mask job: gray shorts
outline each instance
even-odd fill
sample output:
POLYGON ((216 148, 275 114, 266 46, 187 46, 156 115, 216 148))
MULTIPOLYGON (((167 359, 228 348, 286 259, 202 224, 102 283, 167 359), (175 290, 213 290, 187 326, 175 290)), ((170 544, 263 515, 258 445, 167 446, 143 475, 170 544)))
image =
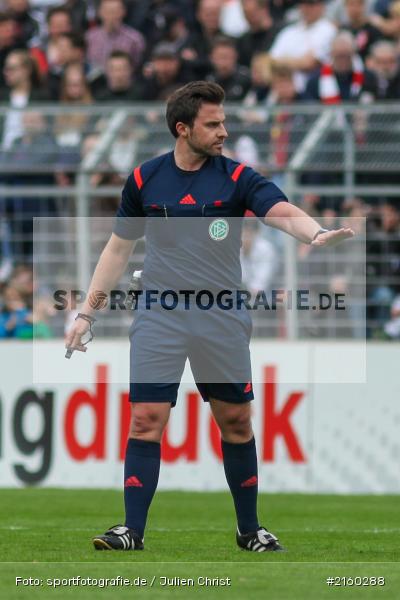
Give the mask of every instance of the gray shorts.
POLYGON ((252 325, 248 311, 231 311, 225 312, 218 308, 207 310, 184 310, 183 306, 169 312, 158 306, 146 311, 142 306, 138 310, 130 331, 130 400, 134 402, 169 402, 174 406, 186 359, 188 358, 197 387, 204 400, 208 401, 211 397, 229 402, 237 403, 247 402, 253 399, 251 369, 249 345, 252 325))

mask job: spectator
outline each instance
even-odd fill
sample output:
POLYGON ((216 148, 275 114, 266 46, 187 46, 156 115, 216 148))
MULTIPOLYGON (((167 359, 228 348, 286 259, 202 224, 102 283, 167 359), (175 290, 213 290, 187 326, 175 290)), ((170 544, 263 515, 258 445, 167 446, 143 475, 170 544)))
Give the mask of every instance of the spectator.
MULTIPOLYGON (((50 69, 55 61, 54 56, 56 42, 60 35, 69 34, 72 32, 73 28, 69 12, 65 7, 53 7, 49 9, 46 17, 47 21, 47 26, 41 33, 41 48, 35 48, 34 50, 36 59, 43 75, 47 75, 50 65, 50 69)), ((39 19, 44 16, 40 13, 44 11, 39 11, 37 14, 39 19)))
POLYGON ((65 65, 65 67, 61 82, 60 95, 58 100, 63 103, 89 104, 92 100, 89 87, 87 83, 84 67, 80 61, 71 61, 65 65))
POLYGON ((322 0, 301 0, 300 7, 300 20, 293 24, 286 26, 277 36, 271 48, 271 57, 282 65, 287 66, 295 71, 295 84, 298 92, 304 92, 308 75, 321 64, 328 62, 330 45, 335 35, 336 28, 329 20, 324 17, 325 6, 322 0))
POLYGON ((185 67, 180 57, 176 52, 174 46, 168 43, 162 42, 154 48, 150 64, 147 67, 142 85, 142 98, 146 100, 164 100, 176 89, 188 81, 188 77, 185 71, 185 67))
MULTIPOLYGON (((325 16, 330 20, 336 24, 338 28, 343 28, 350 24, 349 23, 348 14, 346 8, 346 0, 328 0, 326 8, 325 16)), ((365 11, 368 16, 368 21, 372 13, 375 0, 365 0, 365 11)))
POLYGON ((49 14, 53 9, 58 8, 65 8, 65 4, 64 0, 30 0, 31 8, 31 14, 39 24, 40 30, 40 35, 42 40, 45 41, 47 34, 47 19, 49 14))
POLYGON ((87 54, 88 60, 92 67, 99 67, 105 71, 107 58, 113 50, 121 50, 126 52, 131 56, 134 66, 137 67, 141 63, 142 57, 145 47, 145 40, 140 32, 122 23, 125 15, 125 7, 122 0, 101 0, 99 10, 99 17, 101 21, 101 25, 88 30, 86 39, 87 43, 87 54))
MULTIPOLYGON (((167 5, 164 9, 162 15, 164 19, 164 25, 163 30, 159 32, 159 41, 165 41, 175 46, 177 52, 180 52, 186 48, 188 43, 190 33, 182 14, 178 9, 173 6, 167 5)), ((152 49, 153 49, 155 44, 153 44, 152 49)))
MULTIPOLYGON (((215 36, 222 33, 220 27, 221 15, 223 0, 199 0, 196 12, 196 17, 201 29, 203 36, 208 42, 209 45, 215 36)), ((210 46, 208 46, 209 50, 210 46)))
POLYGON ((374 17, 375 15, 386 18, 389 16, 389 10, 390 6, 393 1, 394 0, 375 0, 373 3, 372 16, 374 17))
POLYGON ((229 37, 237 38, 244 34, 248 29, 248 24, 244 15, 243 8, 241 0, 224 0, 221 12, 220 23, 220 27, 223 34, 229 37))
POLYGON ((26 260, 30 259, 33 253, 32 234, 32 217, 55 216, 56 212, 55 202, 53 198, 36 194, 34 190, 35 186, 54 184, 53 169, 57 168, 58 156, 58 150, 54 140, 49 131, 48 124, 41 113, 36 111, 25 111, 22 116, 22 135, 14 141, 9 151, 2 156, 3 167, 9 173, 2 178, 10 188, 17 186, 25 186, 32 189, 30 195, 26 196, 16 194, 8 199, 8 211, 11 217, 10 221, 15 242, 14 255, 22 254, 26 260))
POLYGON ((125 52, 116 50, 112 52, 107 60, 106 67, 106 85, 96 93, 95 100, 101 102, 129 102, 141 99, 141 90, 134 78, 134 68, 129 54, 125 52))
POLYGON ((375 26, 370 23, 366 8, 366 0, 345 0, 346 24, 343 24, 343 28, 351 32, 354 36, 358 55, 365 61, 372 45, 382 38, 382 34, 375 26))
POLYGON ((86 45, 83 37, 78 33, 63 33, 58 36, 54 42, 54 64, 63 68, 67 63, 77 61, 83 64, 85 63, 85 57, 86 45))
POLYGON ((243 221, 242 240, 240 256, 242 271, 242 281, 246 289, 255 297, 257 292, 269 290, 271 286, 273 278, 276 273, 278 261, 277 253, 272 243, 265 239, 259 228, 259 223, 258 219, 249 217, 243 221))
MULTIPOLYGON (((367 252, 367 281, 371 282, 367 285, 368 307, 368 318, 373 321, 374 325, 372 335, 376 330, 381 331, 385 323, 390 317, 390 306, 396 295, 397 288, 395 282, 400 280, 400 213, 396 205, 394 198, 392 202, 387 202, 378 210, 379 224, 379 229, 374 231, 374 235, 367 238, 366 248, 367 252)), ((370 219, 367 223, 370 231, 374 221, 370 219)))
POLYGON ((132 27, 139 30, 143 34, 150 49, 148 56, 156 43, 166 39, 166 31, 169 27, 171 14, 179 14, 184 20, 187 27, 192 31, 195 25, 195 4, 197 4, 197 0, 148 0, 145 2, 139 2, 134 0, 127 3, 126 7, 127 11, 125 22, 132 27))
POLYGON ((28 308, 32 308, 33 304, 34 283, 32 266, 28 264, 18 264, 14 269, 12 275, 10 279, 10 284, 19 292, 22 297, 23 301, 28 308))
MULTIPOLYGON (((105 156, 99 166, 99 171, 90 175, 90 184, 92 188, 96 188, 102 185, 113 185, 117 186, 124 183, 124 176, 116 172, 116 168, 111 164, 109 158, 113 151, 112 146, 106 158, 105 156)), ((95 204, 93 208, 94 216, 98 217, 103 216, 113 216, 118 208, 119 198, 112 194, 108 197, 99 196, 95 200, 95 204)), ((81 148, 81 156, 82 160, 95 151, 99 143, 100 136, 97 132, 96 134, 89 134, 83 141, 81 148)), ((118 137, 115 143, 118 143, 118 137)), ((96 226, 96 222, 92 225, 96 226)))
POLYGON ((389 339, 396 340, 400 340, 400 295, 397 295, 393 300, 390 310, 390 320, 384 324, 384 332, 389 339))
POLYGON ((188 46, 182 54, 182 58, 191 62, 192 67, 195 73, 195 77, 200 79, 205 78, 211 69, 209 57, 214 39, 222 33, 220 27, 221 13, 223 0, 199 0, 196 12, 196 17, 198 24, 198 30, 193 32, 189 37, 187 45, 188 46))
POLYGON ((48 339, 54 337, 53 331, 48 321, 55 316, 56 312, 50 298, 44 297, 40 297, 35 300, 32 313, 32 335, 33 339, 48 339))
POLYGON ((0 102, 7 102, 11 108, 7 113, 4 121, 1 145, 4 151, 12 147, 12 143, 23 134, 21 109, 25 108, 30 102, 46 101, 47 97, 41 85, 37 69, 36 64, 26 50, 14 50, 7 56, 4 68, 6 87, 0 95, 0 102))
MULTIPOLYGON (((265 237, 265 233, 260 230, 258 219, 249 217, 243 220, 242 239, 240 257, 242 272, 242 277, 243 287, 250 292, 253 302, 257 297, 260 292, 266 293, 267 298, 270 298, 270 290, 274 288, 275 279, 278 274, 280 264, 279 255, 274 243, 265 237)), ((253 328, 269 326, 268 327, 276 336, 279 328, 280 315, 273 311, 265 310, 265 307, 261 305, 259 309, 252 314, 253 328)))
POLYGON ((12 267, 13 263, 11 245, 11 234, 10 229, 8 223, 4 217, 0 213, 0 289, 4 282, 8 279, 12 271, 12 267))
MULTIPOLYGON (((303 100, 304 96, 296 90, 294 72, 286 66, 279 63, 271 62, 271 88, 266 103, 267 107, 277 107, 270 111, 268 134, 268 154, 267 161, 271 180, 282 189, 286 188, 287 166, 292 156, 304 137, 304 133, 314 121, 312 115, 303 114, 295 110, 295 105, 303 100)), ((272 231, 276 243, 281 247, 282 241, 282 236, 272 231)))
POLYGON ((395 2, 390 2, 386 3, 386 10, 388 11, 387 18, 378 14, 371 15, 371 21, 373 25, 377 27, 382 34, 386 37, 392 38, 399 41, 400 35, 400 1, 396 0, 395 2))
POLYGON ((268 99, 268 105, 288 105, 303 100, 305 97, 296 90, 295 81, 295 75, 293 70, 289 67, 278 62, 272 61, 270 68, 270 93, 268 99))
POLYGON ((279 63, 272 63, 271 68, 271 89, 267 101, 268 106, 278 106, 283 105, 281 110, 271 112, 270 134, 269 147, 270 153, 268 161, 273 171, 275 170, 272 180, 277 184, 284 187, 284 171, 296 145, 300 142, 300 138, 305 127, 302 121, 303 117, 292 110, 285 108, 302 100, 302 95, 297 92, 295 85, 294 74, 292 70, 288 67, 279 63))
POLYGON ((145 19, 139 30, 144 34, 146 41, 146 48, 144 58, 145 63, 151 56, 152 51, 156 45, 162 41, 168 42, 176 46, 177 51, 183 48, 189 36, 189 30, 183 15, 182 8, 168 2, 160 5, 158 2, 152 2, 145 19))
POLYGON ((11 285, 7 285, 3 290, 2 295, 3 305, 0 312, 0 339, 9 338, 21 338, 32 337, 32 315, 23 300, 19 292, 11 285))
POLYGON ((61 91, 61 83, 64 70, 67 65, 72 62, 78 62, 83 65, 87 72, 85 61, 85 44, 84 39, 80 34, 70 33, 61 34, 52 42, 51 57, 47 79, 47 85, 51 99, 58 102, 61 91))
POLYGON ((61 83, 59 101, 68 106, 69 110, 63 114, 59 114, 54 120, 54 132, 57 143, 60 149, 58 170, 56 174, 57 185, 67 186, 72 183, 73 177, 69 172, 75 168, 80 161, 80 145, 85 136, 92 131, 94 125, 93 118, 86 112, 81 107, 93 103, 93 98, 85 74, 83 65, 78 62, 72 62, 65 67, 61 83))
POLYGON ((385 41, 379 41, 372 48, 370 56, 367 61, 367 64, 377 77, 378 85, 378 95, 380 99, 387 100, 395 100, 400 99, 400 69, 397 57, 396 48, 393 42, 385 41))
POLYGON ((272 17, 274 21, 278 26, 282 26, 283 23, 288 20, 286 13, 290 10, 298 5, 298 0, 268 0, 269 9, 272 17))
POLYGON ((25 45, 33 46, 39 44, 39 25, 35 19, 30 15, 31 8, 29 0, 7 0, 6 5, 7 9, 15 21, 17 32, 17 39, 21 41, 25 45))
MULTIPOLYGON (((65 6, 55 7, 50 9, 47 15, 47 36, 44 44, 49 72, 51 90, 50 91, 52 99, 56 100, 54 86, 55 82, 51 79, 55 75, 61 75, 64 65, 72 58, 68 55, 73 52, 75 45, 75 40, 79 40, 79 31, 74 30, 70 12, 65 6), (63 59, 63 54, 66 54, 65 61, 63 59)), ((74 60, 79 60, 76 56, 74 60)), ((85 52, 85 44, 83 48, 85 52)))
POLYGON ((6 59, 9 53, 17 49, 21 49, 25 48, 25 44, 22 41, 18 39, 17 28, 17 23, 10 13, 0 12, 0 94, 5 84, 4 71, 4 67, 6 59))
POLYGON ((364 68, 362 61, 356 53, 355 41, 351 33, 342 30, 334 39, 331 48, 331 63, 323 64, 321 68, 310 77, 306 90, 306 99, 318 100, 325 104, 333 104, 345 101, 369 102, 378 96, 378 86, 375 74, 364 68))
POLYGON ((69 10, 62 6, 54 7, 49 9, 46 20, 47 22, 47 45, 57 39, 60 35, 69 34, 73 32, 73 26, 71 16, 69 10))
POLYGON ((250 68, 251 86, 244 99, 243 104, 247 107, 254 107, 264 104, 270 90, 271 68, 271 61, 267 53, 261 53, 253 55, 250 68))
POLYGON ((244 134, 239 136, 236 140, 233 147, 233 156, 232 158, 238 162, 243 163, 251 167, 251 168, 259 170, 261 166, 259 158, 259 151, 258 146, 256 140, 252 136, 244 134))
POLYGON ((236 118, 245 124, 246 134, 240 134, 233 146, 235 153, 234 159, 252 166, 258 170, 263 168, 264 161, 260 161, 260 156, 265 148, 265 125, 260 127, 261 123, 265 124, 268 119, 268 113, 267 100, 270 89, 270 59, 267 53, 253 55, 251 69, 251 86, 242 102, 243 108, 236 112, 236 118))
POLYGON ((85 31, 92 26, 95 25, 95 5, 98 2, 95 3, 91 0, 84 2, 80 0, 66 0, 62 6, 67 9, 70 15, 73 27, 73 31, 81 33, 85 31))
MULTIPOLYGON (((106 196, 102 194, 92 196, 91 207, 91 241, 93 251, 97 251, 101 252, 104 246, 104 240, 107 236, 109 231, 110 225, 118 209, 119 199, 117 195, 111 193, 106 196)), ((127 143, 125 146, 123 160, 118 160, 118 164, 113 164, 112 159, 115 152, 115 146, 118 146, 125 141, 120 134, 104 157, 104 154, 100 164, 97 164, 98 171, 90 174, 90 185, 93 191, 100 186, 120 186, 124 184, 125 178, 125 169, 123 174, 119 174, 125 167, 124 162, 130 162, 129 169, 133 163, 134 158, 127 143)), ((96 151, 99 143, 100 134, 91 134, 86 137, 81 146, 82 161, 96 151)), ((126 134, 133 138, 132 133, 135 129, 133 124, 128 119, 126 134)), ((116 154, 120 154, 117 150, 116 154)))
POLYGON ((237 41, 237 46, 239 54, 239 63, 246 66, 250 66, 252 58, 255 54, 269 51, 278 32, 279 28, 275 26, 270 14, 267 0, 242 0, 243 11, 250 28, 248 32, 244 33, 237 41))
POLYGON ((14 163, 18 167, 24 170, 24 164, 37 167, 44 166, 48 166, 56 156, 56 146, 54 140, 49 132, 49 125, 45 117, 41 112, 32 110, 27 110, 22 113, 23 127, 23 135, 15 140, 11 149, 10 163, 14 163))
POLYGON ((238 55, 235 42, 231 39, 226 37, 220 36, 214 40, 210 57, 213 70, 211 74, 206 79, 217 83, 224 89, 226 101, 239 101, 243 99, 249 89, 251 84, 250 73, 248 69, 238 64, 238 55))
MULTIPOLYGON (((370 103, 378 96, 378 85, 376 76, 370 71, 364 68, 362 61, 355 52, 356 48, 352 34, 347 31, 341 31, 335 38, 332 44, 331 55, 332 62, 325 64, 311 76, 306 89, 306 99, 314 101, 318 100, 325 104, 339 104, 343 102, 370 103)), ((343 142, 343 132, 345 128, 350 128, 353 132, 356 148, 362 151, 368 134, 368 127, 372 123, 365 118, 365 111, 355 111, 351 114, 337 113, 336 126, 330 129, 324 139, 330 161, 334 162, 341 159, 338 149, 343 142)), ((330 214, 336 216, 342 212, 344 199, 342 194, 322 196, 312 195, 306 195, 305 202, 310 206, 318 207, 321 213, 325 216, 330 214)), ((342 185, 344 181, 344 175, 338 171, 319 172, 315 171, 304 176, 304 180, 311 185, 342 185)), ((356 176, 363 177, 362 173, 356 176)))

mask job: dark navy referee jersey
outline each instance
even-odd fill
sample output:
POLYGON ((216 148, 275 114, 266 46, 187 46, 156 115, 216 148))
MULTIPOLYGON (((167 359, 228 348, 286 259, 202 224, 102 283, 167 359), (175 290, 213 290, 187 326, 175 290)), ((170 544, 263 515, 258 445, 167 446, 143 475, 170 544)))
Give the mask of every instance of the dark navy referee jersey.
POLYGON ((247 210, 253 211, 257 217, 263 218, 274 204, 288 199, 279 188, 251 168, 223 156, 209 157, 198 171, 184 171, 176 165, 173 151, 146 162, 134 170, 127 180, 122 193, 122 198, 113 232, 123 239, 137 239, 146 235, 146 254, 143 273, 143 284, 146 289, 184 288, 209 289, 238 289, 241 284, 240 251, 242 218, 247 210), (209 224, 218 218, 229 219, 229 234, 224 242, 216 242, 209 236, 209 224), (180 221, 175 217, 185 217, 185 222, 180 221))
MULTIPOLYGON (((248 209, 262 219, 275 203, 288 200, 277 187, 250 168, 224 157, 209 157, 199 170, 191 172, 182 170, 176 166, 172 151, 136 167, 128 178, 122 193, 122 199, 113 232, 122 238, 134 240, 146 235, 146 249, 143 273, 143 286, 145 290, 232 290, 241 288, 240 246, 242 218, 248 209)), ((231 402, 247 402, 253 398, 249 346, 251 331, 251 319, 247 311, 233 310, 226 312, 214 307, 210 310, 185 310, 181 302, 175 311, 164 310, 158 305, 146 311, 142 295, 130 333, 131 344, 130 363, 131 376, 130 401, 171 402, 174 406, 185 362, 188 357, 198 389, 205 401, 214 398, 231 402)))

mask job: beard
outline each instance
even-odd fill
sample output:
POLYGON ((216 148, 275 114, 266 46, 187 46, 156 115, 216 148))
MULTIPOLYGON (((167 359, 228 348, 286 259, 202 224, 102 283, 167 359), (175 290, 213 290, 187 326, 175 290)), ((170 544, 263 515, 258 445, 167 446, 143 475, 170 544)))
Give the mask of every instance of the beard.
POLYGON ((216 147, 215 143, 210 145, 203 145, 197 142, 196 138, 191 137, 186 141, 192 152, 203 158, 211 157, 220 155, 222 151, 222 148, 216 147))

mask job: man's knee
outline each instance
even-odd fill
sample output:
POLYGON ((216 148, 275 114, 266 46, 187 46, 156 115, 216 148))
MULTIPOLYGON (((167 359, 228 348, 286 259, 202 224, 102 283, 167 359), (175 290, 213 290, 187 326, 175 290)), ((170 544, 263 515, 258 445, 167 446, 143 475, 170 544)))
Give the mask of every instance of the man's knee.
POLYGON ((223 410, 218 410, 218 414, 213 413, 221 430, 222 436, 225 441, 239 442, 245 442, 251 439, 253 435, 251 421, 251 414, 249 405, 236 405, 230 404, 225 406, 223 410))
POLYGON ((132 405, 131 418, 129 437, 151 441, 160 441, 162 436, 163 431, 168 420, 170 405, 158 404, 134 403, 132 405))
POLYGON ((246 436, 250 434, 251 430, 251 423, 250 416, 246 414, 240 413, 233 413, 227 415, 224 421, 223 426, 225 430, 233 434, 240 436, 246 436))

